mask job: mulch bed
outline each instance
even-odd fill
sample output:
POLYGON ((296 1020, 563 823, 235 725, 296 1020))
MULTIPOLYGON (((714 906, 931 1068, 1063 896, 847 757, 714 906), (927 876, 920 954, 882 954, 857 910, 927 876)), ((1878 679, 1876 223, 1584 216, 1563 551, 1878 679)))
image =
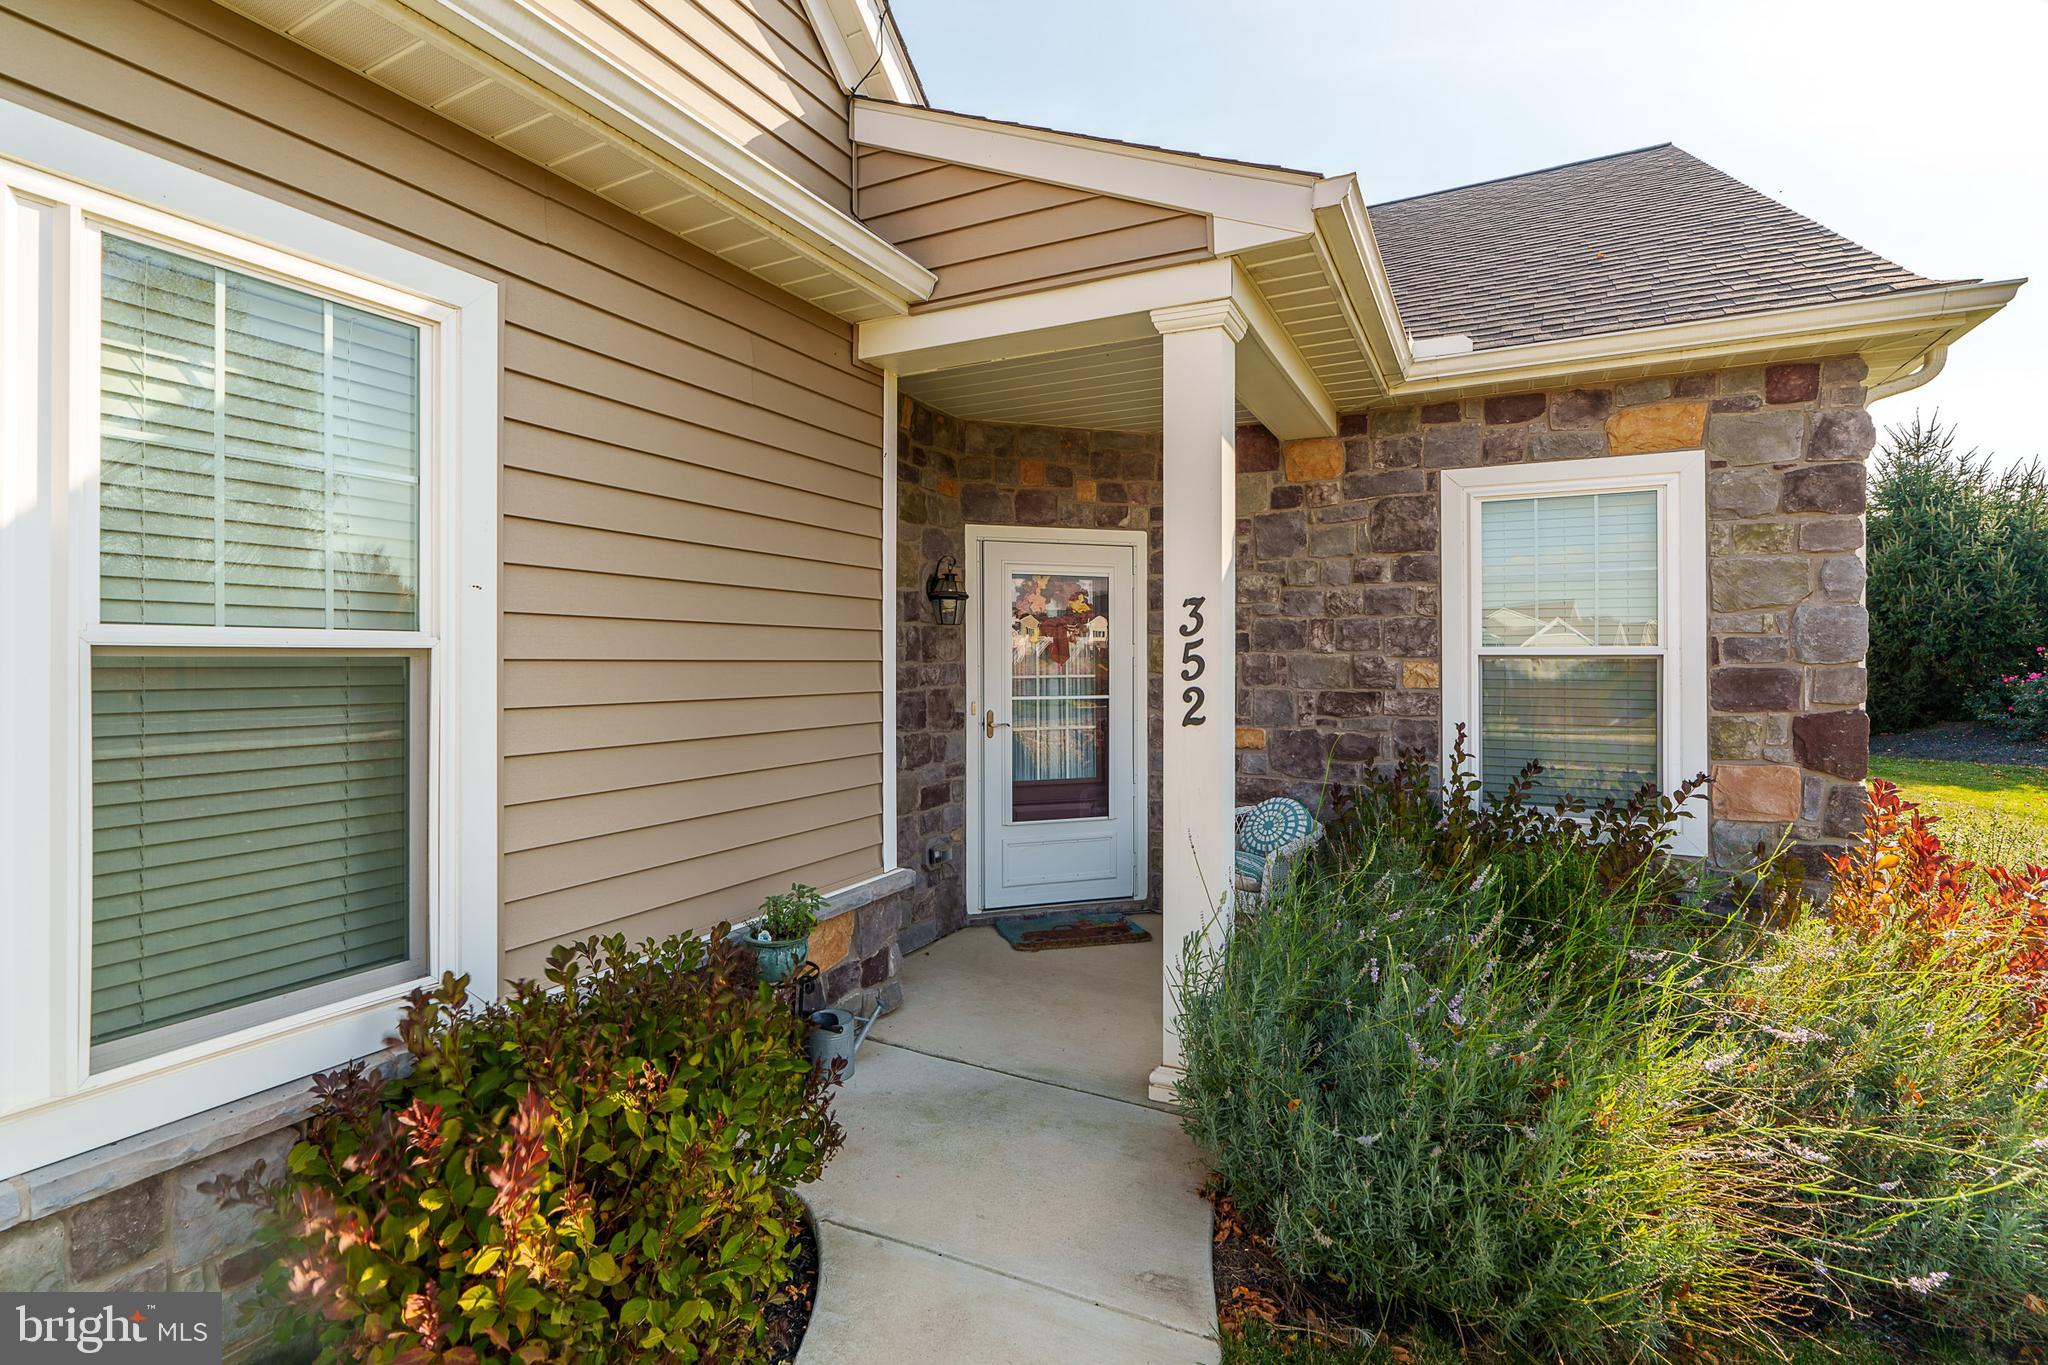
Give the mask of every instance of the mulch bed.
POLYGON ((765 1311, 766 1329, 765 1359, 773 1365, 792 1365, 801 1346, 813 1311, 818 1278, 819 1252, 814 1226, 807 1212, 797 1205, 796 1252, 788 1281, 772 1298, 765 1311))
MULTIPOLYGON (((1367 1347, 1383 1337, 1387 1355, 1397 1363, 1411 1360, 1404 1328, 1368 1316, 1332 1288, 1298 1284, 1284 1270, 1267 1236, 1246 1224, 1233 1203, 1213 1182, 1199 1190, 1214 1206, 1212 1269, 1219 1327, 1226 1333, 1241 1332, 1254 1319, 1308 1347, 1367 1347)), ((1884 1345, 1901 1361, 1931 1359, 1924 1331, 1887 1313, 1856 1320, 1862 1337, 1884 1345)), ((1673 1358, 1698 1365, 1720 1365, 1722 1359, 1753 1360, 1751 1355, 1726 1356, 1717 1348, 1678 1345, 1673 1358)), ((1474 1365, 1504 1365, 1511 1357, 1481 1340, 1463 1341, 1461 1357, 1474 1365)), ((2037 1346, 1988 1351, 1974 1359, 2007 1357, 2017 1365, 2042 1365, 2043 1353, 2037 1346)), ((1823 1337, 1832 1321, 1809 1321, 1805 1330, 1823 1337)), ((1448 1328, 1449 1337, 1462 1340, 1463 1334, 1448 1328)))
POLYGON ((1872 736, 1870 751, 1875 756, 2048 767, 2048 742, 2027 740, 1986 725, 1968 722, 1950 722, 1904 733, 1872 736))
POLYGON ((1219 1326, 1226 1332, 1240 1330, 1248 1320, 1257 1319, 1285 1332, 1296 1332, 1329 1345, 1367 1345, 1375 1338, 1380 1324, 1366 1321, 1339 1293, 1295 1282, 1284 1270, 1268 1238, 1242 1221, 1231 1197, 1211 1184, 1201 1189, 1214 1208, 1212 1268, 1219 1326))

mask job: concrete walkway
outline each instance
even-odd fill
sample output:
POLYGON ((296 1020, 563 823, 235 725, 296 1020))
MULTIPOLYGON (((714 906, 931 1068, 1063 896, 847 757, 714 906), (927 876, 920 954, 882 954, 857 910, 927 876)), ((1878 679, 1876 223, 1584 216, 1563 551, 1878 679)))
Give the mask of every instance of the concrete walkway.
POLYGON ((803 1365, 893 1365, 1068 1362, 1140 1365, 1216 1361, 1208 1204, 1195 1192, 1206 1170, 1175 1118, 1143 1099, 1159 1033, 1159 920, 1140 917, 1156 936, 1152 944, 1017 954, 988 927, 970 927, 912 956, 904 965, 906 1004, 875 1028, 834 1107, 849 1139, 820 1182, 804 1189, 819 1222, 822 1268, 817 1307, 799 1358, 803 1365))

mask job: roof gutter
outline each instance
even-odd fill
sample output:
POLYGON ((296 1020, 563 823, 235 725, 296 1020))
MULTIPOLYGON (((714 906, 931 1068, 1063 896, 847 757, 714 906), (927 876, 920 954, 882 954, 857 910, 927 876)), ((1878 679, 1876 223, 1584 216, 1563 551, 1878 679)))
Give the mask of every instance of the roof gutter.
POLYGON ((1950 342, 1944 341, 1929 348, 1918 367, 1908 373, 1872 386, 1867 393, 1868 401, 1873 402, 1917 389, 1937 377, 1945 368, 1950 342))
POLYGON ((839 85, 850 94, 860 94, 863 87, 878 81, 887 97, 901 103, 923 105, 926 101, 922 86, 886 2, 877 9, 874 0, 803 0, 804 7, 821 39, 839 85))
POLYGON ((1764 350, 1860 343, 1906 333, 1940 330, 1942 347, 2003 308, 2025 281, 2018 279, 1934 287, 1796 308, 1410 361, 1390 396, 1403 397, 1470 387, 1477 383, 1545 383, 1596 370, 1625 367, 1636 372, 1677 365, 1723 361, 1764 350))

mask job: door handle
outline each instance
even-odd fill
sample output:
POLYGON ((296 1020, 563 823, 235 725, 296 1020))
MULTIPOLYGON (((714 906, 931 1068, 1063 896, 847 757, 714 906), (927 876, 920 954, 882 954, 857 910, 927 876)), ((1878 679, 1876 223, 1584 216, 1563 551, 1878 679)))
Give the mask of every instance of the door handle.
POLYGON ((995 732, 998 727, 1008 728, 1009 722, 999 722, 995 719, 992 708, 985 708, 984 712, 985 718, 985 739, 993 739, 995 732))

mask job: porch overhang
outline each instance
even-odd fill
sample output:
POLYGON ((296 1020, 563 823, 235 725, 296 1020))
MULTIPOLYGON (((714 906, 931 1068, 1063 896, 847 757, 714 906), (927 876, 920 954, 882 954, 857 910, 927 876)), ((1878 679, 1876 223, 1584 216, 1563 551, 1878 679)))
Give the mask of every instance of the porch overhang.
POLYGON ((1245 412, 1286 440, 1334 435, 1339 424, 1336 407, 1287 329, 1240 265, 1222 258, 864 323, 858 331, 858 357, 897 375, 903 391, 963 417, 1045 424, 1152 430, 1161 424, 1161 348, 1154 316, 1158 311, 1228 300, 1244 318, 1245 332, 1236 352, 1235 393, 1245 412))
POLYGON ((1242 418, 1260 421, 1284 440, 1331 434, 1336 417, 1404 403, 1855 353, 1866 359, 1872 390, 1904 388, 1932 376, 1946 347, 2004 307, 2023 281, 1951 283, 1781 309, 1475 351, 1461 339, 1412 337, 1406 329, 1356 176, 1336 176, 1223 160, 936 110, 856 99, 856 144, 1205 217, 1210 259, 1037 289, 1020 283, 1003 298, 951 303, 943 285, 906 315, 861 326, 860 355, 905 376, 905 390, 961 418, 1099 427, 1156 427, 1159 391, 1157 347, 1146 319, 1150 309, 1206 298, 1231 299, 1248 320, 1248 343, 1240 348, 1238 390, 1242 418))
POLYGON ((939 273, 937 292, 904 317, 861 328, 860 355, 905 376, 905 390, 961 417, 1104 427, 1158 429, 1159 366, 1152 310, 1208 300, 1229 299, 1245 317, 1248 333, 1239 355, 1238 394, 1245 414, 1288 440, 1335 434, 1340 412, 1360 410, 1382 395, 1391 356, 1378 354, 1368 323, 1383 307, 1355 307, 1334 264, 1357 246, 1328 228, 1364 221, 1355 177, 1326 178, 1311 172, 1218 159, 925 108, 859 98, 854 103, 854 141, 864 154, 883 153, 928 167, 934 175, 971 171, 970 189, 907 214, 892 182, 885 202, 863 207, 873 224, 939 273), (1091 256, 1088 232, 1071 216, 1091 205, 1153 209, 1200 226, 1205 247, 1169 264, 1106 248, 1091 256), (997 288, 956 288, 947 272, 978 267, 962 237, 1017 237, 1042 220, 1042 261, 1021 265, 997 288), (1000 367, 967 381, 915 379, 969 366, 1000 367), (1051 206, 1019 212, 1018 192, 1037 191, 1051 206), (1005 401, 1022 390, 1028 403, 1005 401))

